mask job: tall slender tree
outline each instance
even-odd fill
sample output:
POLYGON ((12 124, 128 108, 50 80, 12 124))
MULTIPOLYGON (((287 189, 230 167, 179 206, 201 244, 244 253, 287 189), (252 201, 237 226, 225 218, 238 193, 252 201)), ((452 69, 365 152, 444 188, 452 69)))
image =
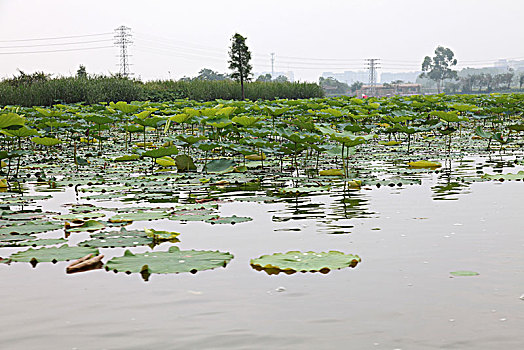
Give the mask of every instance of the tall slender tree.
POLYGON ((231 38, 231 45, 229 53, 230 59, 228 62, 229 64, 229 68, 234 72, 230 75, 234 80, 240 81, 241 87, 242 99, 245 99, 244 85, 244 81, 249 81, 251 73, 252 66, 250 65, 251 53, 248 48, 245 42, 246 38, 241 35, 237 33, 231 38))
POLYGON ((442 81, 446 79, 451 79, 458 80, 458 73, 449 67, 457 65, 457 61, 452 50, 441 46, 438 46, 435 51, 435 56, 433 57, 426 56, 422 64, 422 69, 423 73, 419 75, 422 78, 427 78, 436 81, 438 93, 440 93, 442 81))

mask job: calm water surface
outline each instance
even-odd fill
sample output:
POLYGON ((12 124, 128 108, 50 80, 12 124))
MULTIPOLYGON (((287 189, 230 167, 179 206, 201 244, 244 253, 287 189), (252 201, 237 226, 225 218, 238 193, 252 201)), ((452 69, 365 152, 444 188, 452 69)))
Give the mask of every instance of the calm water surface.
MULTIPOLYGON (((434 175, 423 180, 422 185, 377 188, 349 192, 345 208, 338 194, 314 196, 299 202, 221 204, 221 214, 254 217, 252 222, 234 225, 213 225, 197 222, 185 224, 167 220, 134 225, 130 228, 149 227, 182 231, 180 249, 230 251, 235 257, 227 267, 193 274, 153 275, 147 283, 137 274, 129 275, 101 270, 71 275, 64 274, 67 263, 42 263, 33 268, 27 263, 0 264, 1 288, 0 349, 363 349, 520 349, 524 348, 524 278, 523 182, 485 182, 445 189, 438 194, 438 186, 447 184, 440 176, 434 175), (265 254, 290 250, 341 251, 360 255, 362 262, 356 267, 326 273, 304 273, 271 275, 251 269, 249 260, 265 254), (473 270, 481 275, 473 277, 451 277, 450 271, 473 270), (327 228, 337 226, 343 228, 333 234, 327 228), (274 219, 283 216, 292 217, 288 220, 274 219)), ((55 204, 75 201, 73 191, 58 194, 55 204)), ((122 255, 123 249, 99 249, 108 257, 122 255)), ((0 256, 8 256, 13 248, 1 248, 0 256)), ((137 253, 150 248, 132 248, 137 253)), ((165 244, 155 249, 168 249, 165 244)), ((87 238, 79 234, 77 241, 87 238)))

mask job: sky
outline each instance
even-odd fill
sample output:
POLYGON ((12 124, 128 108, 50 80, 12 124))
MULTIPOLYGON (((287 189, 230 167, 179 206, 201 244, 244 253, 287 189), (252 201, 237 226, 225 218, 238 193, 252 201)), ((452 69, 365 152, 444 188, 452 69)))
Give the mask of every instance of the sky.
POLYGON ((382 72, 418 71, 425 56, 431 56, 438 45, 451 48, 459 62, 459 68, 490 66, 498 59, 524 59, 524 0, 323 0, 219 0, 166 1, 156 0, 0 0, 0 78, 12 77, 19 69, 27 73, 42 71, 58 76, 74 75, 80 64, 85 65, 88 73, 107 74, 119 72, 119 50, 114 44, 114 30, 121 25, 129 27, 133 42, 128 48, 132 74, 141 80, 172 79, 196 75, 203 67, 229 74, 227 59, 231 37, 236 33, 243 35, 252 54, 253 72, 271 71, 271 53, 275 54, 274 71, 293 71, 297 81, 317 81, 323 71, 365 70, 367 58, 379 58, 382 72))

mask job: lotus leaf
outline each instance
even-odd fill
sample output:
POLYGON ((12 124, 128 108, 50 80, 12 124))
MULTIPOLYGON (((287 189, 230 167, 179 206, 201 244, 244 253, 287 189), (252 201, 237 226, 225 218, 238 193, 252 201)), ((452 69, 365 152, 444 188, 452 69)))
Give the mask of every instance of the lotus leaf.
POLYGON ((0 235, 9 233, 22 234, 32 234, 46 232, 64 227, 60 224, 51 222, 47 222, 29 222, 19 225, 15 225, 7 227, 0 227, 0 235))
POLYGON ((235 163, 236 162, 230 159, 215 159, 206 164, 206 166, 207 172, 214 173, 221 173, 232 172, 234 169, 235 163))
POLYGON ((175 160, 172 158, 168 156, 163 156, 165 157, 156 158, 155 161, 158 164, 163 167, 168 167, 175 166, 176 164, 175 160))
POLYGON ((245 222, 252 221, 252 218, 248 217, 238 217, 234 215, 230 217, 225 217, 209 218, 205 220, 204 221, 208 223, 215 224, 232 224, 241 223, 245 222))
POLYGON ((422 160, 418 161, 410 162, 408 164, 409 167, 416 168, 434 168, 441 167, 441 165, 440 163, 422 160))
POLYGON ((68 232, 89 232, 98 230, 103 229, 106 225, 101 222, 94 220, 89 220, 78 226, 66 228, 68 232))
POLYGON ((21 126, 25 124, 25 118, 15 113, 8 112, 10 113, 6 113, 0 114, 0 129, 4 129, 9 127, 12 126, 19 125, 21 126))
POLYGON ((145 229, 145 233, 146 233, 148 237, 152 238, 155 241, 159 241, 157 242, 164 241, 169 241, 173 242, 174 241, 178 241, 177 237, 181 234, 177 232, 161 231, 153 229, 145 229))
POLYGON ((31 139, 31 141, 37 144, 47 146, 53 146, 58 144, 62 142, 62 141, 56 138, 42 137, 44 138, 37 137, 35 137, 31 139))
POLYGON ((485 179, 498 180, 507 180, 512 181, 510 180, 516 181, 523 180, 524 182, 524 171, 520 171, 516 173, 498 174, 485 174, 481 177, 485 179))
POLYGON ((147 252, 139 254, 134 254, 127 249, 123 256, 113 258, 107 262, 106 269, 118 272, 137 273, 150 274, 155 273, 162 274, 188 272, 197 273, 195 272, 221 267, 225 267, 234 256, 229 253, 225 253, 217 251, 197 251, 193 250, 185 251, 180 251, 178 247, 173 246, 167 251, 161 251, 147 252))
POLYGON ((123 155, 113 159, 113 160, 117 162, 134 161, 139 159, 140 157, 140 156, 136 154, 131 154, 133 155, 123 155))
POLYGON ((324 176, 344 176, 344 174, 342 170, 340 169, 329 169, 327 170, 323 170, 319 171, 319 175, 324 176))
POLYGON ((79 258, 89 254, 99 255, 98 249, 83 247, 72 247, 65 245, 58 247, 54 247, 34 249, 30 248, 28 250, 12 254, 9 258, 13 261, 20 262, 49 262, 66 261, 79 258))
POLYGON ((327 272, 334 269, 339 269, 349 267, 355 267, 361 260, 358 255, 347 254, 337 251, 333 251, 317 253, 311 251, 307 252, 292 251, 285 253, 277 253, 270 255, 264 255, 249 262, 254 268, 266 270, 271 273, 280 271, 290 273, 299 271, 304 272, 327 272))
POLYGON ((156 211, 140 211, 138 212, 122 213, 112 216, 109 220, 109 222, 116 223, 128 222, 139 221, 146 221, 157 220, 167 218, 168 214, 164 212, 156 211))
POLYGON ((175 164, 179 172, 191 171, 195 171, 197 169, 194 163, 192 158, 190 156, 183 154, 175 156, 175 164))
POLYGON ((451 275, 456 276, 478 276, 479 274, 479 273, 472 271, 467 271, 461 270, 463 271, 458 271, 450 272, 451 275))
POLYGON ((142 153, 143 158, 144 157, 159 158, 176 154, 178 153, 178 149, 174 146, 170 147, 165 147, 147 151, 142 153))

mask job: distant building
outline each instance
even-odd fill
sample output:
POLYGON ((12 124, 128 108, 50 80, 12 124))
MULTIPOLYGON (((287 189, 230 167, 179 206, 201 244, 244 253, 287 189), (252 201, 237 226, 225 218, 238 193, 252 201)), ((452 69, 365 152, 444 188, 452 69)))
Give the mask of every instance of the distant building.
POLYGON ((380 82, 383 83, 390 83, 394 81, 398 81, 400 80, 406 83, 412 82, 416 82, 417 77, 419 76, 421 72, 400 72, 396 73, 386 72, 381 72, 380 77, 380 82))
POLYGON ((374 89, 369 85, 364 85, 361 89, 356 91, 356 97, 362 97, 363 95, 371 97, 384 97, 397 95, 404 96, 417 95, 421 94, 421 84, 404 83, 402 84, 378 84, 374 85, 374 89))

